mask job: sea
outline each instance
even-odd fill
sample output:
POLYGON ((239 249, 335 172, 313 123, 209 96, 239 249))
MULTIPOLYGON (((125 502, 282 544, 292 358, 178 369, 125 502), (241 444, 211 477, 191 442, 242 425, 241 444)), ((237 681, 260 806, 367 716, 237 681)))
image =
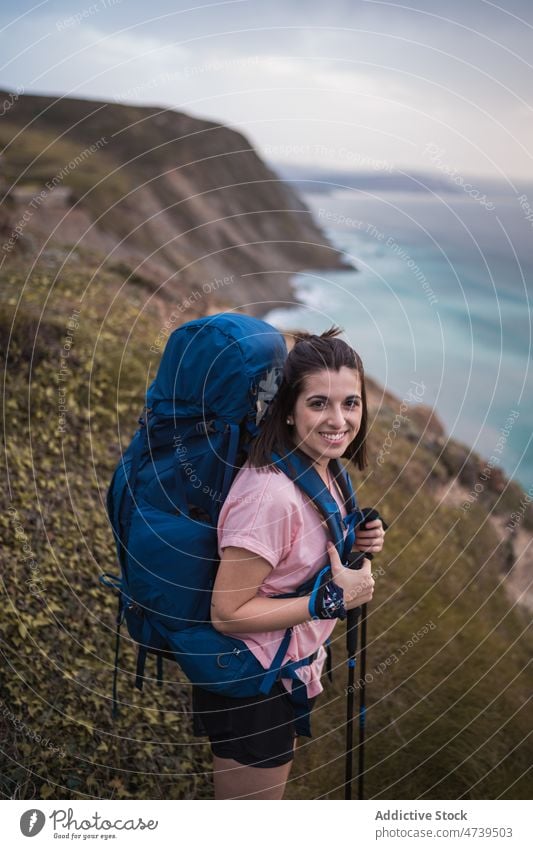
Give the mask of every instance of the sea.
POLYGON ((335 323, 343 328, 345 337, 361 356, 366 372, 410 406, 418 400, 434 409, 452 439, 462 442, 501 468, 533 496, 533 402, 531 301, 533 296, 533 186, 527 190, 493 189, 490 194, 459 190, 453 193, 376 192, 344 190, 304 194, 304 199, 317 224, 356 270, 308 271, 293 278, 299 306, 274 309, 264 318, 283 329, 305 328, 318 333, 335 323))

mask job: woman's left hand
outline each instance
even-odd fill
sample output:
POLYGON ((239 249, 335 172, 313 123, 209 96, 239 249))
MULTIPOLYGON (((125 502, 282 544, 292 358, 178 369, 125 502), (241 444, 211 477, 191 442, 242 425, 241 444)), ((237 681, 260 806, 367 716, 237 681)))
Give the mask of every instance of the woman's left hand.
POLYGON ((381 551, 383 547, 385 533, 380 518, 369 522, 367 528, 363 529, 356 528, 356 540, 351 550, 375 554, 381 551))

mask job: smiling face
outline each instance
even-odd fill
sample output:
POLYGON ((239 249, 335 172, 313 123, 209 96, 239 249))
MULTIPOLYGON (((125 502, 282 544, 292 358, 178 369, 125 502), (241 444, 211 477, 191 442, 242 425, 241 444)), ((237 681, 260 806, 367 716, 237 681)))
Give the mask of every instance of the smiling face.
POLYGON ((330 459, 340 458, 357 435, 361 422, 362 413, 361 382, 358 372, 343 365, 338 371, 325 369, 307 376, 288 421, 293 425, 292 432, 293 442, 312 459, 317 467, 325 472, 330 459))

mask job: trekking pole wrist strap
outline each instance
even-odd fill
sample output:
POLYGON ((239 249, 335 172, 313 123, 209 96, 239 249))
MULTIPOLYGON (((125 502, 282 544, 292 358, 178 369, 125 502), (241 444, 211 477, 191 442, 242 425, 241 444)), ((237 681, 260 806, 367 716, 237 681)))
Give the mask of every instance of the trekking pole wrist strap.
POLYGON ((312 619, 326 620, 337 619, 345 620, 347 613, 344 602, 344 593, 342 588, 336 584, 330 577, 331 573, 329 565, 320 571, 315 582, 309 601, 308 609, 312 619))

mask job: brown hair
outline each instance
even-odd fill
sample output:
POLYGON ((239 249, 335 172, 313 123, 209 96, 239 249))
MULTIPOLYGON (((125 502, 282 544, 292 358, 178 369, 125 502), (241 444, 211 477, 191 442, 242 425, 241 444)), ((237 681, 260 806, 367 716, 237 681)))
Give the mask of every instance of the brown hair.
POLYGON ((362 413, 359 431, 342 456, 352 461, 361 471, 367 466, 366 443, 367 419, 367 405, 363 363, 355 350, 343 340, 336 338, 343 330, 334 325, 320 335, 316 335, 302 331, 294 331, 295 343, 285 362, 282 380, 279 388, 265 415, 259 434, 251 444, 248 457, 250 464, 254 467, 272 466, 271 456, 273 451, 283 456, 293 450, 294 446, 287 420, 287 416, 291 415, 305 379, 309 376, 325 369, 338 371, 344 366, 354 370, 359 374, 361 382, 362 413))

